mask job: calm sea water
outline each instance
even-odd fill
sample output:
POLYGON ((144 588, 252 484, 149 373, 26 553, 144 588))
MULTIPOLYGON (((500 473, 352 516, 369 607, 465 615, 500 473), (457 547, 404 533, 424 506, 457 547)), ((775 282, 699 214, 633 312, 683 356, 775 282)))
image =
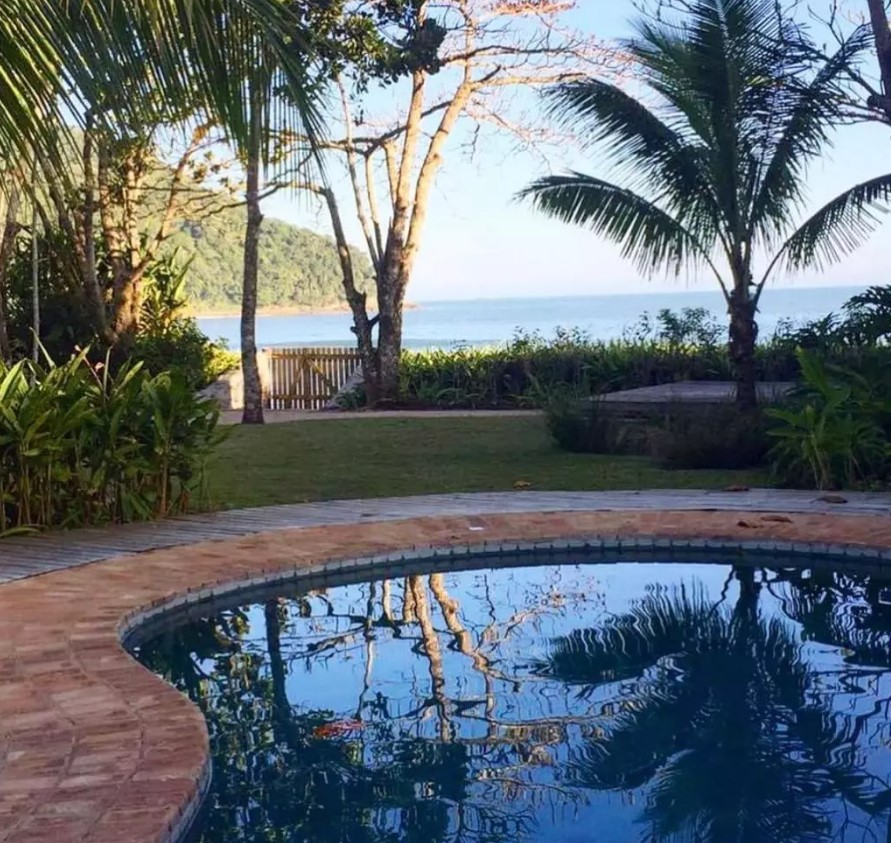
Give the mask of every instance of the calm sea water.
MULTIPOLYGON (((725 311, 719 291, 697 291, 625 295, 428 302, 405 314, 404 338, 407 348, 449 347, 458 344, 485 345, 503 342, 512 338, 519 329, 551 336, 557 327, 581 328, 597 339, 617 338, 646 311, 652 314, 663 308, 705 307, 723 320, 725 311)), ((350 314, 311 315, 263 316, 258 319, 258 342, 261 346, 284 345, 353 345, 350 314)), ((839 309, 844 302, 864 288, 858 287, 808 289, 804 288, 770 289, 765 292, 759 321, 763 335, 771 334, 780 319, 789 318, 799 322, 814 319, 839 309)), ((236 316, 199 319, 202 329, 213 338, 224 338, 234 350, 239 347, 239 322, 236 316)))

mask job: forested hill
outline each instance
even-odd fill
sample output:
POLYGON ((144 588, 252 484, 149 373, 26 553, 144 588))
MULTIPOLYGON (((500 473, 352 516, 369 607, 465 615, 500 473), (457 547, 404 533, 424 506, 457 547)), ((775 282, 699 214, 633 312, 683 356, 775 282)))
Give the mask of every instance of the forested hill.
MULTIPOLYGON (((260 248, 259 307, 292 307, 323 308, 344 303, 341 275, 336 249, 332 239, 278 220, 267 218, 263 224, 260 248)), ((235 308, 240 305, 244 233, 244 208, 234 207, 219 211, 198 221, 181 223, 179 229, 166 245, 168 250, 178 247, 181 260, 194 255, 186 284, 190 303, 196 311, 235 308)), ((372 267, 365 253, 354 251, 357 279, 364 289, 372 289, 372 267)))

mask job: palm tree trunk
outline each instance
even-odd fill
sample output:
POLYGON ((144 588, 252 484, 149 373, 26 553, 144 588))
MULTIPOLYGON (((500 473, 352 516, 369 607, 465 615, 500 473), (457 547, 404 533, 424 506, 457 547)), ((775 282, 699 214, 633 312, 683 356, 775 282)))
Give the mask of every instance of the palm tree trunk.
POLYGON ((748 284, 738 284, 731 293, 728 308, 730 319, 730 331, 729 352, 734 369, 736 386, 736 402, 741 409, 754 409, 757 405, 756 376, 756 363, 755 354, 757 335, 757 325, 755 319, 756 306, 750 295, 748 284))
POLYGON ((14 179, 9 179, 9 185, 4 223, 0 233, 0 359, 9 360, 11 350, 8 329, 7 298, 7 272, 15 250, 15 241, 19 232, 18 216, 20 201, 20 196, 18 184, 14 179))
POLYGON ((279 614, 279 602, 273 599, 265 602, 264 607, 264 616, 266 629, 267 649, 269 660, 272 683, 274 704, 279 711, 289 711, 286 689, 286 672, 281 650, 281 620, 279 614))
POLYGON ((35 363, 39 362, 40 352, 40 291, 39 286, 40 276, 39 271, 40 245, 38 237, 38 225, 39 217, 36 198, 32 198, 33 205, 31 231, 31 249, 32 313, 32 358, 35 363))
POLYGON ((874 99, 878 100, 874 103, 885 112, 891 122, 891 28, 883 0, 867 0, 871 23, 874 33, 882 81, 883 95, 874 99))
POLYGON ((256 321, 259 261, 259 241, 263 217, 260 207, 260 133, 256 131, 247 163, 247 186, 246 197, 247 219, 244 250, 243 285, 241 321, 241 357, 243 376, 243 396, 244 400, 242 424, 264 424, 262 387, 257 359, 256 336, 256 321))

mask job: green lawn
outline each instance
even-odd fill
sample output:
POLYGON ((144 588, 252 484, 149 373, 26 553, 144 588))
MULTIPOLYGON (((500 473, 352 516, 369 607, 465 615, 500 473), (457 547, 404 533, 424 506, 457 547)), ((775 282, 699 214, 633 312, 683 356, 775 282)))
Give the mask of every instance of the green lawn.
POLYGON ((227 508, 322 500, 452 492, 512 490, 516 481, 527 481, 537 490, 591 490, 649 488, 721 488, 730 484, 763 485, 767 478, 755 472, 699 471, 665 471, 646 458, 575 455, 560 451, 551 444, 541 418, 455 418, 329 420, 235 428, 210 465, 211 494, 216 505, 227 508))

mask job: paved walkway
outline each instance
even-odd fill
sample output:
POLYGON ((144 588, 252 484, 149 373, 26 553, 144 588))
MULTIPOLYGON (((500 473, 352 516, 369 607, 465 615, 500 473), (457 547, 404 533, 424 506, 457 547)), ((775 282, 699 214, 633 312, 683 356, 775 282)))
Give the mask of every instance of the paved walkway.
MULTIPOLYGON (((534 417, 542 414, 540 410, 483 410, 457 409, 450 410, 337 411, 301 410, 265 410, 264 415, 266 423, 275 424, 302 421, 326 421, 350 419, 368 419, 473 418, 510 417, 534 417)), ((226 411, 221 414, 221 423, 228 425, 241 424, 242 411, 226 411)))
POLYGON ((677 491, 672 490, 597 492, 514 492, 458 494, 284 505, 195 515, 158 522, 54 533, 46 535, 0 540, 0 583, 7 582, 117 556, 229 538, 304 527, 392 521, 420 517, 488 514, 633 511, 725 511, 798 513, 802 514, 891 515, 891 494, 845 493, 842 503, 828 501, 834 497, 806 491, 755 489, 741 492, 677 491))

